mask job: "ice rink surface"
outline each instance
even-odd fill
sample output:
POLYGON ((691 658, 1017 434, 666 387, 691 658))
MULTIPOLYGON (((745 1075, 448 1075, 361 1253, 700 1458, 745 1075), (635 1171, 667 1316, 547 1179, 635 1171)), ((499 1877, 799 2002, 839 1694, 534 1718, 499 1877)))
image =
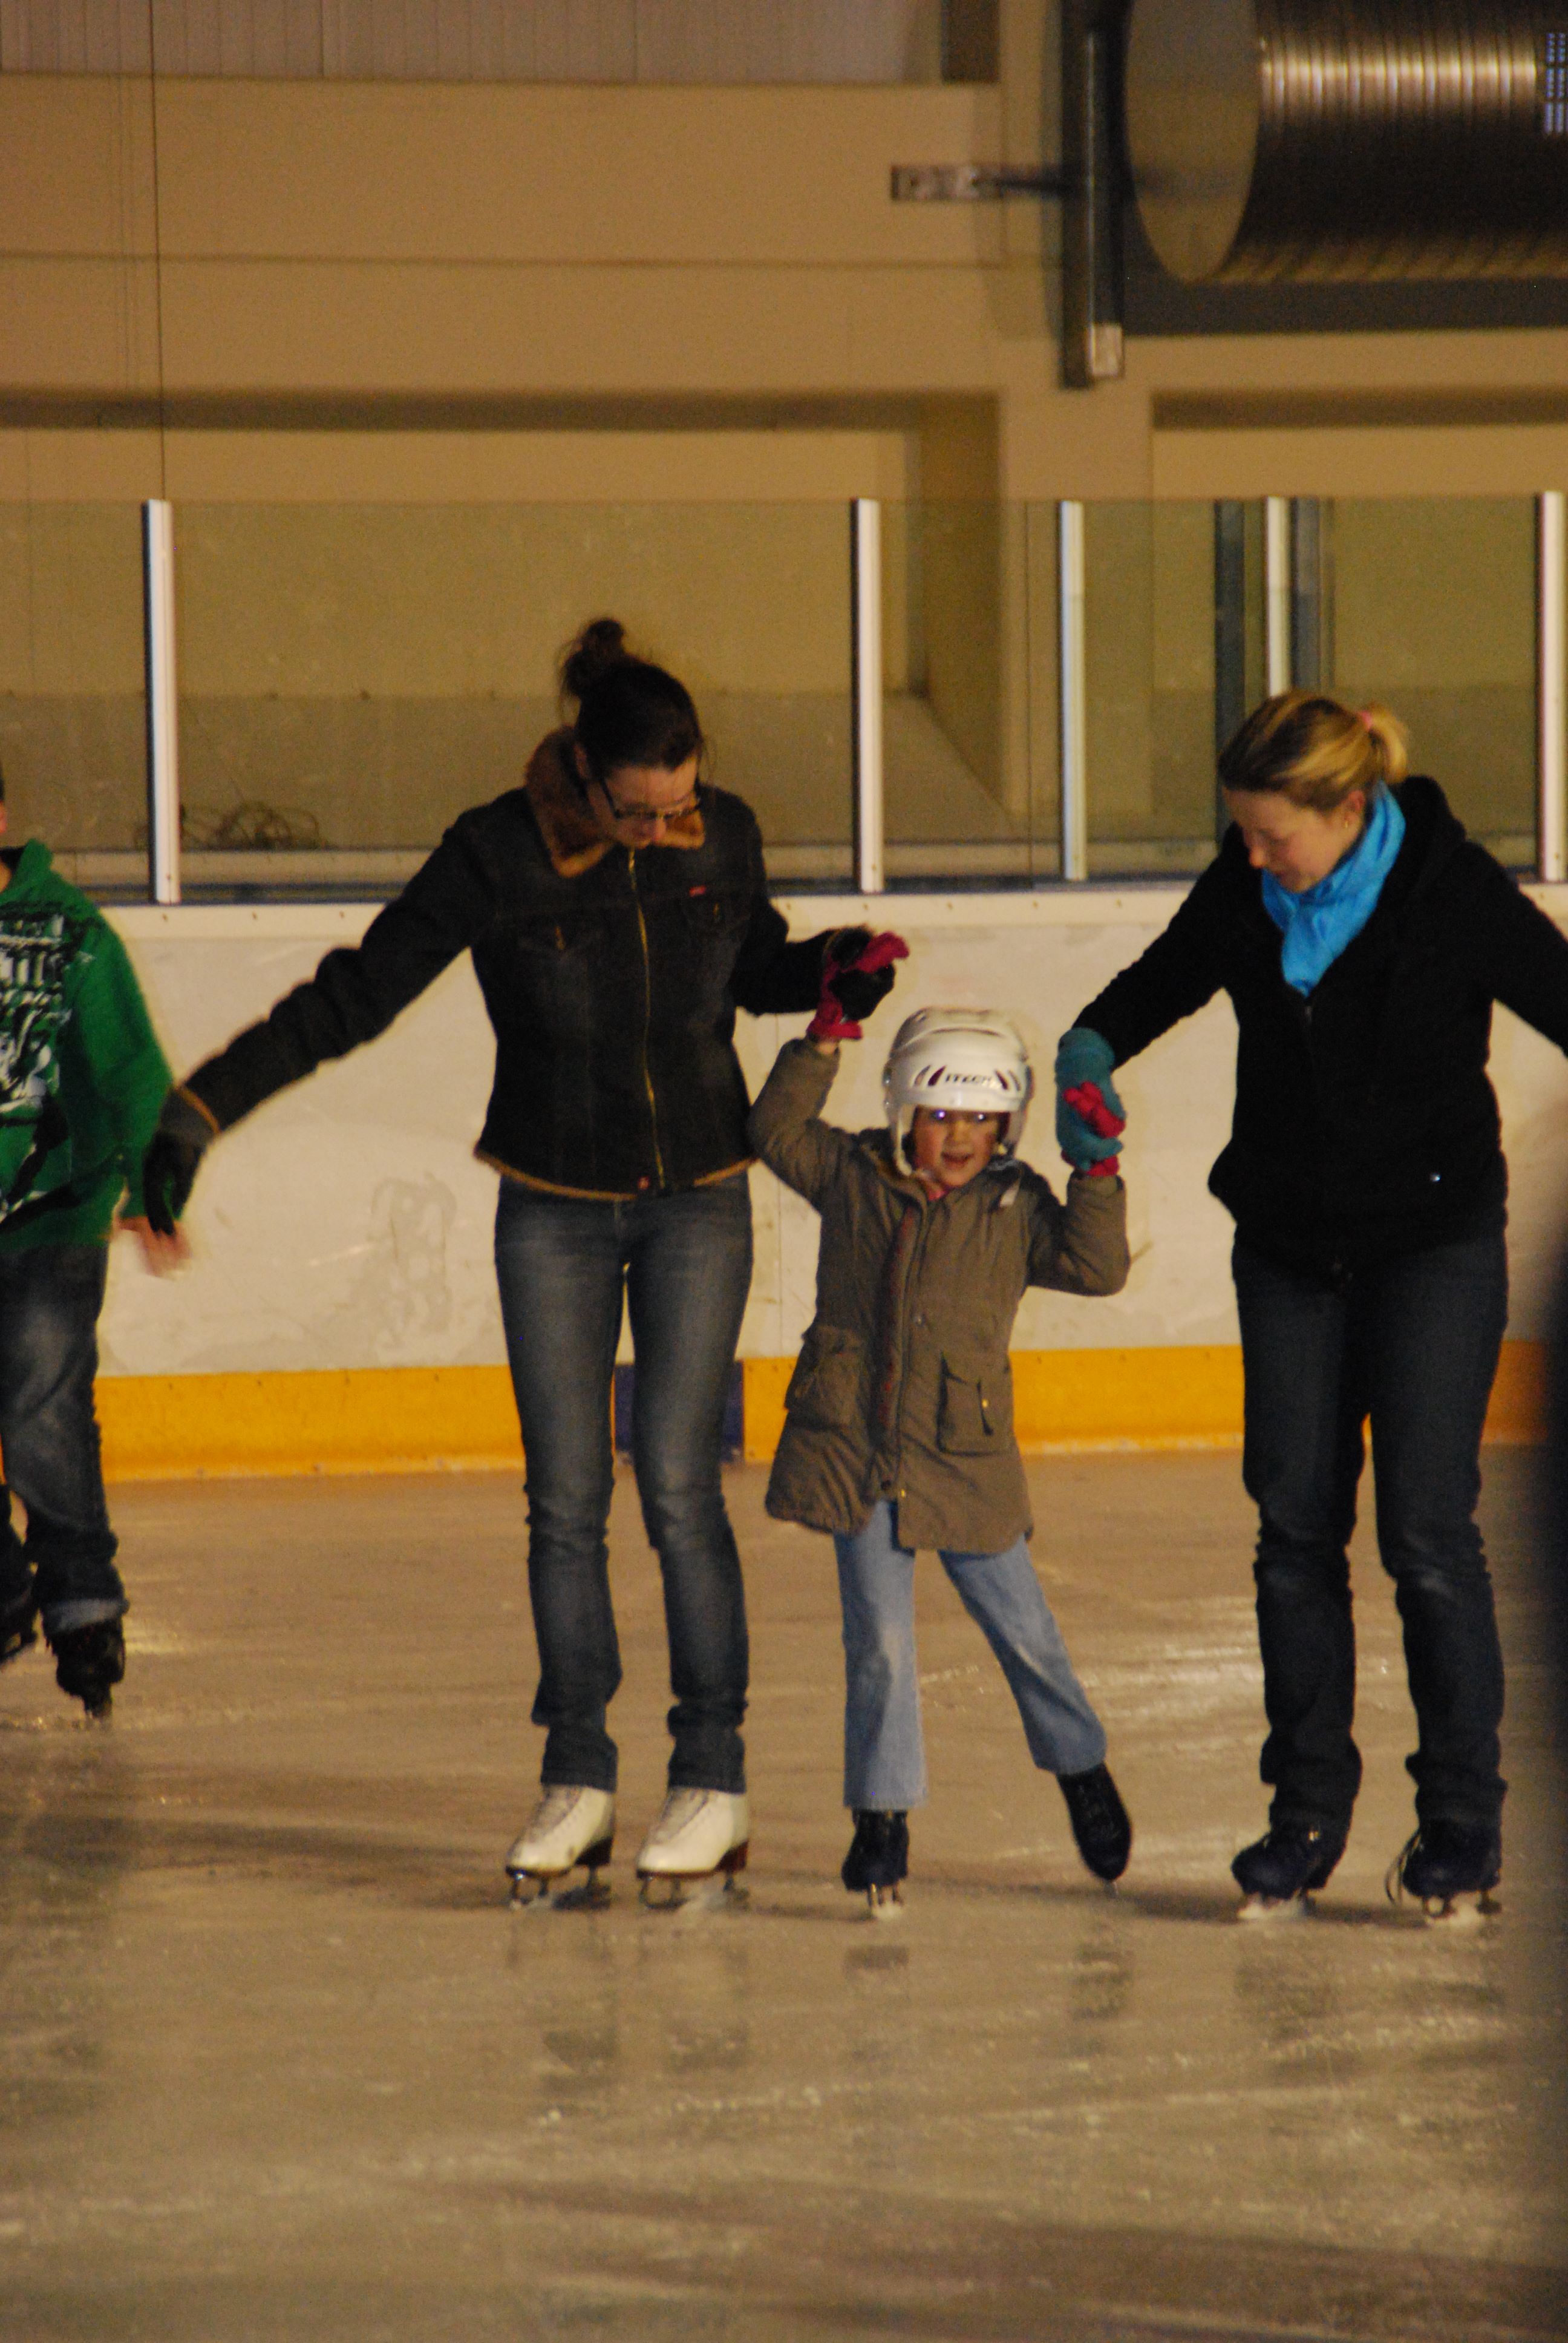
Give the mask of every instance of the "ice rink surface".
POLYGON ((658 1586, 628 1481, 617 1486, 613 1561, 627 1676, 611 1718, 623 1751, 614 1901, 603 1913, 509 1911, 501 1857, 532 1802, 538 1755, 519 1492, 501 1476, 172 1484, 114 1492, 131 1595, 130 1671, 109 1727, 86 1726, 36 1651, 0 1674, 1 2334, 8 2343, 343 2343, 602 2337, 670 2343, 989 2343, 989 2338, 1523 2338, 1568 2334, 1568 2210, 1559 2104, 1564 1915, 1540 1612, 1529 1585, 1529 1455, 1490 1451, 1486 1512, 1511 1668, 1503 1916, 1480 1930, 1432 1929, 1385 1904, 1382 1875, 1412 1825, 1403 1755, 1413 1738, 1392 1601, 1363 1530, 1357 1551, 1365 1786, 1348 1856, 1311 1918, 1240 1927, 1228 1858, 1263 1825, 1249 1519, 1235 1455, 1070 1457, 1031 1463, 1040 1570, 1110 1736, 1138 1834, 1129 1877, 1111 1896, 1078 1866, 1055 1785, 1032 1772, 1000 1672, 933 1562, 921 1562, 921 1662, 931 1778, 902 1921, 875 1925, 839 1886, 840 1655, 827 1543, 766 1521, 759 1467, 729 1475, 752 1606, 752 1856, 747 1909, 648 1914, 635 1901, 631 1862, 663 1789, 665 1658, 658 1586))

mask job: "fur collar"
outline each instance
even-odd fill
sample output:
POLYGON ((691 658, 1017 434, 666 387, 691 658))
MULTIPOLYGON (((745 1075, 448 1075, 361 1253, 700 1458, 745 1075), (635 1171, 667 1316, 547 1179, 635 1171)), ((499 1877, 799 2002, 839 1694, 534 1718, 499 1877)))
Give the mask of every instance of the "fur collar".
MULTIPOLYGON (((526 794, 554 869, 562 877, 576 878, 597 865, 612 849, 588 814, 570 764, 572 736, 570 728, 563 728, 542 739, 529 761, 525 780, 526 794)), ((706 840, 702 811, 699 806, 667 827, 660 845, 687 850, 701 847, 706 840)))

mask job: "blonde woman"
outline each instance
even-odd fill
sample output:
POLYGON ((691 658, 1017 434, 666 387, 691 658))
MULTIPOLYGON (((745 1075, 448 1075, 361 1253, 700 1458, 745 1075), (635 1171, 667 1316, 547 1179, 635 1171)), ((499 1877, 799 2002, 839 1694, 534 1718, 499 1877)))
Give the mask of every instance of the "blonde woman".
MULTIPOLYGON (((1433 779, 1407 776, 1406 732, 1390 712, 1295 690, 1260 706, 1221 754, 1219 776, 1233 826, 1165 933, 1081 1012, 1058 1057, 1059 1092, 1092 1083, 1118 1112, 1111 1071, 1223 989, 1240 1025, 1233 1131, 1209 1184, 1237 1222, 1233 1258, 1245 1375, 1244 1482, 1261 1513, 1255 1574, 1268 1725, 1260 1770, 1273 1792, 1268 1833, 1232 1864, 1249 1915, 1280 1909, 1325 1885, 1342 1853, 1362 1772, 1352 1728, 1354 1645, 1347 1552, 1370 1416, 1381 1556, 1395 1584, 1420 1745, 1411 1759, 1418 1827, 1389 1876, 1435 1917, 1486 1901, 1501 1869, 1503 1667, 1487 1566, 1476 1522, 1481 1435, 1507 1312, 1506 1172, 1487 1059, 1494 1001, 1568 1050, 1568 942, 1462 827, 1433 779)), ((1062 1098, 1058 1111, 1080 1144, 1109 1148, 1062 1098)))

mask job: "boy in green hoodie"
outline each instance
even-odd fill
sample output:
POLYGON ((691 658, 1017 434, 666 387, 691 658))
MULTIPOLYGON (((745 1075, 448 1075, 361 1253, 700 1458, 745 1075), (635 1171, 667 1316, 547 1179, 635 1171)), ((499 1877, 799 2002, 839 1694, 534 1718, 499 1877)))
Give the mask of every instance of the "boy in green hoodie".
MULTIPOLYGON (((184 1237, 160 1238, 146 1226, 140 1190, 141 1162, 171 1079, 123 944, 89 900, 54 873, 47 848, 31 840, 20 850, 0 850, 0 1664, 35 1643, 39 1622, 55 1659, 57 1683, 93 1715, 106 1715, 126 1664, 121 1619, 127 1605, 105 1498, 94 1393, 109 1236, 119 1204, 151 1270, 173 1267, 185 1256, 184 1237), (27 1512, 25 1544, 10 1520, 13 1491, 27 1512)), ((0 834, 5 828, 3 779, 0 782, 0 834)))

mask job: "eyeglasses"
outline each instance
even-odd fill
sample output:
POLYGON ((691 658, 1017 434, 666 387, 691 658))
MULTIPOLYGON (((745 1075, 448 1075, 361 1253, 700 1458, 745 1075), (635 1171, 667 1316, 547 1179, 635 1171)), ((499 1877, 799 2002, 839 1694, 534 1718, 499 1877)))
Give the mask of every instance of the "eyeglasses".
POLYGON ((611 822, 617 825, 635 825, 644 827, 667 825, 691 814, 699 808, 702 794, 700 785, 694 788, 687 797, 673 805, 658 807, 623 805, 615 799, 604 782, 596 779, 594 784, 604 799, 611 822))

